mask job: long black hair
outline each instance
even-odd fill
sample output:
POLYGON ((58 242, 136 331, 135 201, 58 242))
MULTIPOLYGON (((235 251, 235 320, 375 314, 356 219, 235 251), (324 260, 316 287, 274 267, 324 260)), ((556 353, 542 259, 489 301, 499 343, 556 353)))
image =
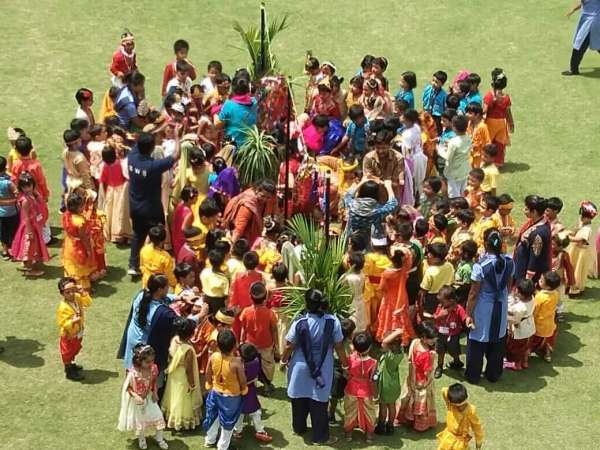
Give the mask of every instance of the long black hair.
POLYGON ((168 278, 163 274, 153 274, 148 278, 147 287, 143 291, 143 295, 139 305, 137 318, 137 322, 140 327, 145 327, 147 324, 147 316, 149 309, 149 307, 154 295, 158 290, 167 286, 168 284, 168 278))
POLYGON ((321 291, 317 289, 312 288, 307 290, 305 294, 305 303, 307 312, 312 314, 323 315, 326 311, 328 307, 328 300, 321 291))
POLYGON ((499 274, 503 272, 505 268, 506 262, 502 255, 502 239, 499 231, 495 228, 491 228, 484 233, 485 249, 489 254, 494 254, 497 258, 495 264, 495 271, 499 274))

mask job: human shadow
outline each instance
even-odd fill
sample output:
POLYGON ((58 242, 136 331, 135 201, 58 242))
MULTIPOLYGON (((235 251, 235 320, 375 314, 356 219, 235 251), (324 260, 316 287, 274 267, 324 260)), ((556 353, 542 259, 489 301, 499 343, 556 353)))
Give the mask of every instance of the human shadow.
POLYGON ((527 171, 530 169, 530 165, 526 163, 522 162, 506 162, 502 168, 501 171, 503 173, 514 173, 527 171))
MULTIPOLYGON (((64 275, 64 270, 62 266, 46 265, 43 268, 44 274, 37 278, 41 279, 46 280, 57 280, 64 275)), ((31 278, 35 280, 36 278, 31 278)))
POLYGON ((579 367, 584 366, 582 362, 572 356, 573 355, 578 353, 585 344, 582 343, 580 337, 569 331, 572 327, 568 322, 559 324, 559 328, 552 360, 552 365, 559 367, 579 367))
POLYGON ((283 387, 276 387, 272 392, 266 393, 265 394, 264 387, 260 387, 262 388, 259 388, 259 393, 263 396, 270 399, 285 401, 283 400, 289 400, 289 397, 287 395, 287 389, 283 387))
MULTIPOLYGON (((190 447, 180 439, 169 439, 165 437, 165 441, 166 441, 168 445, 170 450, 189 450, 190 447)), ((127 448, 131 450, 139 450, 138 442, 137 439, 128 439, 127 448)), ((155 440, 151 437, 147 437, 148 449, 157 449, 159 448, 155 440)))
POLYGON ((117 288, 113 285, 102 281, 98 281, 93 285, 92 290, 92 297, 101 297, 105 298, 111 296, 117 292, 117 288))
POLYGON ((43 366, 45 363, 44 359, 35 353, 41 352, 45 347, 45 345, 34 339, 21 339, 14 336, 8 336, 4 342, 0 341, 0 345, 4 347, 4 351, 0 353, 0 361, 17 368, 34 368, 43 366))
POLYGON ((576 301, 580 300, 584 300, 588 302, 591 301, 600 301, 600 288, 598 287, 589 287, 585 289, 585 291, 581 294, 582 295, 570 300, 571 301, 575 300, 576 301))
POLYGON ((564 314, 565 320, 565 321, 559 326, 567 328, 565 327, 570 323, 587 323, 594 319, 590 318, 592 317, 576 314, 572 312, 568 312, 564 314))
POLYGON ((116 266, 108 266, 106 275, 103 279, 103 281, 112 282, 119 282, 125 277, 126 273, 126 269, 122 267, 116 266))
POLYGON ((584 77, 585 78, 593 78, 597 79, 600 78, 600 67, 595 67, 597 68, 592 68, 591 70, 583 69, 583 71, 582 72, 580 68, 580 76, 584 77))
POLYGON ((80 383, 85 384, 93 385, 100 384, 112 378, 118 378, 118 373, 114 371, 110 371, 102 369, 90 369, 88 370, 84 368, 82 372, 85 378, 80 383))

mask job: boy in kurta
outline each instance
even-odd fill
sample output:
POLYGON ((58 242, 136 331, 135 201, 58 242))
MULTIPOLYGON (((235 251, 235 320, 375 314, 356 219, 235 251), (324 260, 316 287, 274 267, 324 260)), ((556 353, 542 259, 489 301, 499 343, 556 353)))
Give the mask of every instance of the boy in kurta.
POLYGON ((81 287, 77 285, 75 279, 68 277, 62 277, 58 284, 58 289, 63 298, 57 309, 57 321, 60 333, 60 343, 59 347, 62 360, 65 367, 65 375, 67 379, 75 381, 81 381, 84 377, 81 371, 82 367, 74 363, 75 359, 82 347, 82 342, 84 327, 84 309, 90 306, 92 302, 91 297, 81 287))
POLYGON ((468 134, 472 137, 472 145, 470 159, 471 167, 478 168, 481 166, 481 161, 483 150, 486 145, 491 144, 491 140, 487 126, 483 119, 483 109, 481 105, 477 103, 470 103, 467 107, 466 111, 469 122, 468 134))
POLYGON ((140 252, 140 266, 142 274, 142 285, 144 289, 147 285, 148 280, 152 274, 157 274, 161 273, 168 277, 170 287, 175 288, 177 281, 174 272, 175 265, 174 260, 168 252, 163 248, 166 238, 166 230, 161 224, 150 229, 148 235, 150 242, 144 246, 140 252))
POLYGON ((483 429, 475 407, 467 401, 468 397, 466 388, 461 383, 456 383, 442 389, 442 395, 447 406, 446 427, 442 432, 436 434, 439 442, 438 450, 467 450, 469 447, 469 441, 472 439, 471 430, 474 435, 477 449, 481 449, 484 436, 483 429))
POLYGON ((551 362, 551 355, 553 351, 556 339, 557 329, 555 320, 556 310, 560 296, 558 289, 561 282, 560 276, 554 272, 548 271, 540 278, 540 283, 541 290, 535 295, 533 315, 535 324, 535 335, 531 336, 529 348, 530 352, 535 352, 547 362, 551 362))
POLYGON ((234 356, 236 345, 236 338, 231 330, 224 329, 219 332, 217 339, 218 351, 212 354, 208 363, 206 375, 206 388, 209 393, 205 403, 206 411, 203 425, 206 432, 205 447, 215 447, 219 450, 228 450, 234 427, 237 422, 242 410, 242 396, 246 394, 248 390, 246 377, 242 361, 239 357, 234 356), (220 437, 217 441, 220 429, 220 437))

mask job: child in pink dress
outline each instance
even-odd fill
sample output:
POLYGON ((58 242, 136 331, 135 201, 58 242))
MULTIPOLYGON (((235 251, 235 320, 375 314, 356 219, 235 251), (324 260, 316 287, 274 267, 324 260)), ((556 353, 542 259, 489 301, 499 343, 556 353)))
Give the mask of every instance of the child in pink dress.
POLYGON ((171 225, 171 237, 173 250, 175 255, 178 255, 180 250, 186 242, 184 234, 184 229, 191 227, 194 221, 194 217, 192 207, 196 203, 198 196, 198 190, 192 186, 185 186, 180 193, 181 200, 175 208, 171 225))
POLYGON ((345 390, 344 403, 345 420, 344 427, 347 441, 351 441, 353 428, 358 428, 366 434, 366 439, 368 443, 372 442, 378 413, 377 400, 377 390, 374 378, 377 367, 377 361, 368 355, 372 344, 372 339, 369 333, 362 332, 355 335, 352 340, 354 351, 348 359, 348 379, 345 390))
POLYGON ((43 226, 47 219, 48 213, 46 205, 43 200, 35 190, 35 182, 32 176, 27 172, 22 172, 17 181, 17 186, 19 193, 17 200, 17 205, 19 209, 20 218, 20 222, 12 244, 11 251, 14 260, 23 262, 23 267, 19 269, 27 276, 32 277, 38 277, 44 274, 43 270, 35 269, 35 263, 45 262, 49 260, 49 255, 43 238, 42 231, 43 226))

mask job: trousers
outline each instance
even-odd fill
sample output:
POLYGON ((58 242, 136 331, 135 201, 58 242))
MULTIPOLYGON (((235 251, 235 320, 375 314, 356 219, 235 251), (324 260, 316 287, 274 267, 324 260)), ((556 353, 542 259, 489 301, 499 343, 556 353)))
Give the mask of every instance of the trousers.
POLYGON ((315 443, 322 443, 329 440, 328 402, 320 402, 307 398, 291 398, 292 410, 292 426, 295 433, 301 435, 307 432, 307 418, 310 413, 312 429, 312 441, 315 443))
POLYGON ((499 341, 495 342, 481 342, 470 339, 467 340, 465 377, 469 383, 478 384, 480 380, 483 366, 484 356, 486 360, 486 366, 484 374, 487 380, 491 382, 496 382, 501 377, 503 370, 503 359, 505 354, 506 342, 506 336, 499 341))

